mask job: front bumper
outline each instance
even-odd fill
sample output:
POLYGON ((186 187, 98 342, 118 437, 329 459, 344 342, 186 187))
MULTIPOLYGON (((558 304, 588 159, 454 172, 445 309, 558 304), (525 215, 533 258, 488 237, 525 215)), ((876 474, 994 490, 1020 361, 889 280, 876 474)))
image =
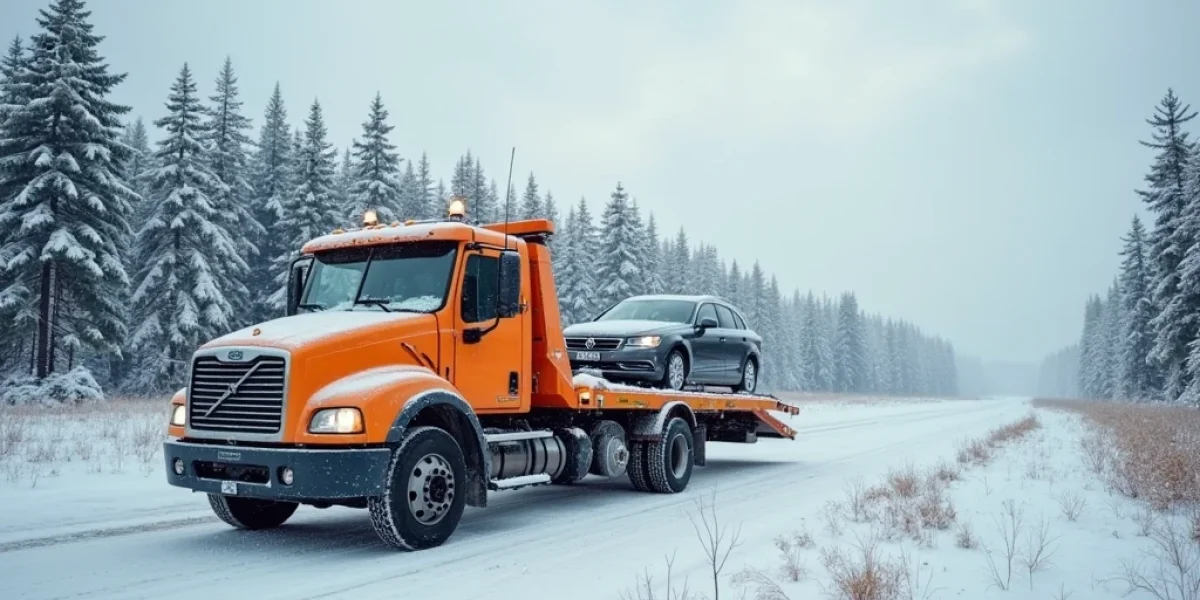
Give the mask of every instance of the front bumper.
POLYGON ((659 348, 642 348, 595 352, 600 356, 589 356, 585 359, 579 356, 586 351, 570 350, 569 355, 570 364, 573 371, 584 369, 600 371, 608 379, 615 380, 658 381, 662 379, 665 371, 664 362, 666 350, 660 346, 659 348))
POLYGON ((200 492, 279 500, 331 500, 382 495, 392 452, 387 448, 337 449, 245 447, 193 443, 172 440, 163 443, 168 484, 200 492), (291 468, 293 479, 290 485, 283 483, 282 474, 285 468, 291 468), (183 475, 177 474, 174 465, 177 459, 183 462, 183 475))

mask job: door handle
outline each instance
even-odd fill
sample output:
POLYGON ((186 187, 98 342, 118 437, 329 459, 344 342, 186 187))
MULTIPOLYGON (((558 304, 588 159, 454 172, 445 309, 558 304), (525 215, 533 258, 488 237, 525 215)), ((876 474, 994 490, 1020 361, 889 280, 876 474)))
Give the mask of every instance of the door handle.
POLYGON ((725 342, 726 340, 726 338, 724 337, 720 337, 719 340, 721 342, 725 342))

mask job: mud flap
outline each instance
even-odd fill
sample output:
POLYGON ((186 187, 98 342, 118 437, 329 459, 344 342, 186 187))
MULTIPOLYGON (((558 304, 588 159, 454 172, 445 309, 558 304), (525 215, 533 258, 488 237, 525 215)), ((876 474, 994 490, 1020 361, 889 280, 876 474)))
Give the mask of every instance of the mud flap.
POLYGON ((698 424, 693 431, 693 465, 700 467, 706 465, 706 456, 705 452, 707 432, 707 426, 703 424, 698 424))

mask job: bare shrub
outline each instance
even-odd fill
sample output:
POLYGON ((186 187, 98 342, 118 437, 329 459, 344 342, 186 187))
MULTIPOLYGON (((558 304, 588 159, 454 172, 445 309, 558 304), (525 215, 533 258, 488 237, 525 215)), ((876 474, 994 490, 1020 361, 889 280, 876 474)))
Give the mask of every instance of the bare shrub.
POLYGON ((960 443, 957 455, 957 459, 960 464, 969 465, 983 465, 990 461, 991 457, 991 452, 986 442, 982 440, 969 440, 960 443))
POLYGON ((1153 531, 1159 520, 1158 514, 1149 507, 1142 507, 1133 514, 1132 519, 1138 527, 1138 535, 1144 537, 1149 536, 1153 531))
POLYGON ((18 447, 26 439, 26 421, 22 419, 18 419, 14 414, 10 414, 16 411, 5 410, 0 412, 0 458, 15 455, 18 447))
POLYGON ((1087 464, 1093 473, 1100 474, 1104 472, 1110 463, 1111 451, 1104 438, 1096 432, 1092 432, 1080 438, 1080 445, 1082 450, 1087 464))
MULTIPOLYGON (((647 569, 644 574, 637 577, 637 583, 632 594, 627 591, 621 594, 622 600, 659 600, 659 596, 656 595, 652 577, 647 569)), ((690 600, 694 598, 689 591, 686 579, 680 589, 673 588, 672 569, 675 556, 673 552, 670 558, 665 558, 667 565, 666 586, 661 600, 690 600)))
POLYGON ((832 535, 836 537, 841 535, 843 530, 844 508, 840 503, 832 500, 827 500, 822 507, 822 518, 825 524, 825 529, 832 535))
POLYGON ((975 535, 969 522, 962 521, 956 531, 955 538, 956 545, 960 548, 965 549, 974 549, 978 547, 979 541, 975 535))
POLYGON ((1010 499, 1004 502, 1004 511, 1001 515, 993 517, 996 527, 1001 539, 1001 546, 998 559, 987 545, 983 545, 985 554, 992 580, 992 584, 1003 590, 1010 589, 1012 576, 1016 562, 1019 558, 1018 540, 1023 524, 1023 509, 1017 508, 1014 501, 1010 499))
POLYGON ((867 522, 871 517, 869 506, 871 500, 868 495, 868 489, 860 478, 846 485, 846 507, 849 513, 849 518, 855 522, 867 522))
POLYGON ((1076 521, 1082 513, 1086 505, 1086 499, 1081 495, 1076 492, 1067 490, 1061 493, 1056 497, 1062 514, 1068 521, 1076 521))
POLYGON ((838 548, 822 548, 820 552, 821 563, 830 575, 834 589, 834 597, 845 600, 892 600, 900 598, 905 569, 904 565, 879 557, 876 539, 871 539, 864 543, 856 544, 857 552, 851 552, 838 548))
POLYGON ((956 512, 949 499, 944 493, 944 488, 939 485, 933 484, 924 488, 916 505, 916 510, 920 517, 921 526, 941 530, 946 530, 952 525, 956 517, 956 512))
POLYGON ((901 469, 895 469, 890 471, 888 475, 888 485, 892 493, 901 498, 914 498, 917 494, 920 488, 919 483, 921 479, 912 463, 908 463, 901 469))
POLYGON ((1192 539, 1198 543, 1200 543, 1200 508, 1194 508, 1190 515, 1189 519, 1192 539))
POLYGON ((784 576, 794 582, 800 581, 806 577, 807 571, 803 559, 803 550, 815 544, 807 531, 802 532, 798 531, 789 536, 779 536, 775 538, 775 544, 780 553, 783 564, 781 570, 784 576))
POLYGON ((1144 558, 1136 563, 1122 561, 1122 575, 1118 578, 1127 584, 1130 592, 1141 590, 1161 600, 1200 600, 1200 546, 1192 541, 1183 527, 1175 527, 1168 521, 1154 524, 1149 536, 1153 544, 1149 550, 1144 550, 1144 558), (1145 558, 1150 558, 1150 567, 1145 566, 1145 558))
POLYGON ((697 498, 696 505, 701 524, 698 526, 695 519, 689 514, 698 539, 705 553, 712 578, 713 592, 713 600, 719 600, 719 576, 725 565, 732 550, 738 546, 741 529, 740 525, 732 531, 720 524, 716 508, 716 491, 714 487, 711 502, 706 505, 703 498, 697 498))
POLYGON ((731 582, 741 586, 752 587, 755 594, 751 597, 755 600, 790 600, 781 587, 768 576, 761 572, 749 566, 731 576, 731 582))
POLYGON ((927 600, 936 589, 931 588, 933 573, 932 569, 928 570, 928 575, 922 583, 921 579, 922 563, 919 556, 910 561, 907 552, 901 549, 900 561, 903 566, 902 576, 903 588, 903 597, 909 600, 927 600))
POLYGON ((1042 517, 1037 528, 1029 530, 1026 535, 1024 553, 1021 558, 1021 563, 1025 567, 1029 578, 1030 590, 1033 590, 1033 573, 1049 568, 1051 556, 1055 550, 1049 546, 1058 538, 1051 538, 1049 534, 1049 521, 1042 517))
POLYGON ((948 483, 958 481, 961 476, 961 472, 958 467, 946 461, 941 461, 935 468, 933 474, 939 480, 944 483, 948 483))

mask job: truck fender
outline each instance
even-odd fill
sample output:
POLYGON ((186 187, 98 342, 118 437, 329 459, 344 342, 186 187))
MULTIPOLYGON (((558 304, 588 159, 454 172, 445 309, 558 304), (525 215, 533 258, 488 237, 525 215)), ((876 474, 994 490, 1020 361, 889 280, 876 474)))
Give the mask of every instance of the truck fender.
POLYGON ((676 416, 684 418, 694 431, 697 424, 696 418, 690 406, 682 401, 669 401, 656 414, 639 416, 631 419, 628 435, 630 440, 651 441, 660 439, 665 425, 668 419, 676 416))
POLYGON ((429 389, 416 394, 408 399, 395 419, 387 437, 388 444, 398 443, 407 429, 414 426, 432 425, 446 430, 462 443, 469 484, 466 491, 465 501, 471 507, 487 507, 487 488, 491 456, 482 427, 474 411, 462 396, 453 391, 444 389, 429 389))

